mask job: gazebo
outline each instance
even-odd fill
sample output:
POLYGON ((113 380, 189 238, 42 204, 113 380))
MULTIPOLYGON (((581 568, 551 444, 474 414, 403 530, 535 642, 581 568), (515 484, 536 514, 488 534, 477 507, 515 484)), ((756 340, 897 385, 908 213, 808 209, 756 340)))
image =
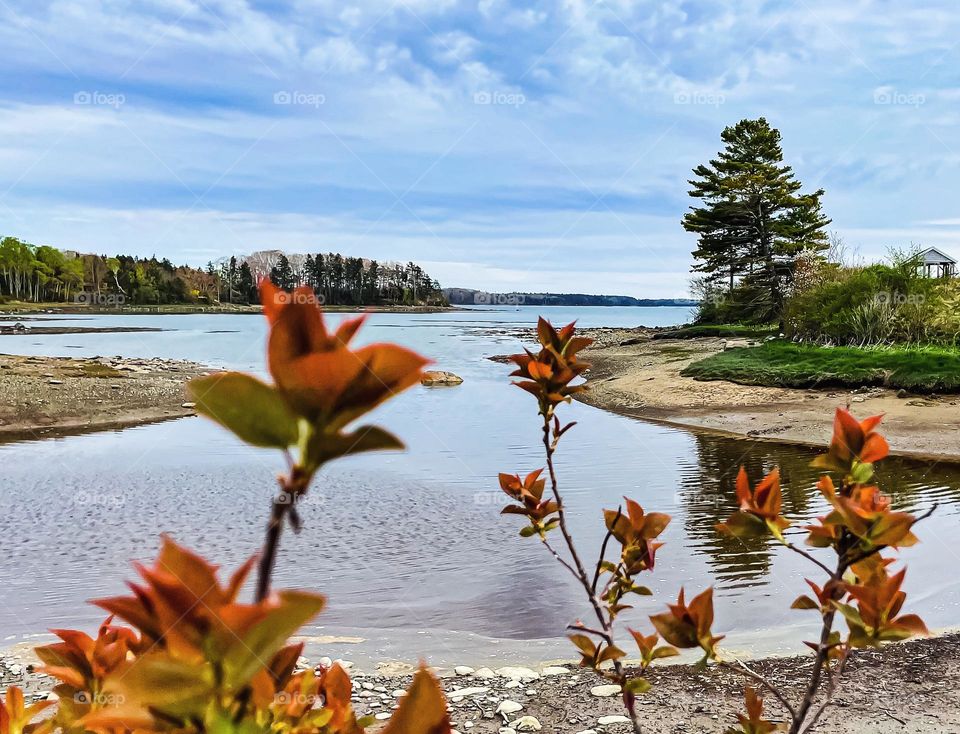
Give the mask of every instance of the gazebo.
POLYGON ((921 262, 920 265, 921 272, 927 277, 936 278, 947 278, 956 276, 956 269, 957 261, 936 248, 931 247, 920 253, 921 262))

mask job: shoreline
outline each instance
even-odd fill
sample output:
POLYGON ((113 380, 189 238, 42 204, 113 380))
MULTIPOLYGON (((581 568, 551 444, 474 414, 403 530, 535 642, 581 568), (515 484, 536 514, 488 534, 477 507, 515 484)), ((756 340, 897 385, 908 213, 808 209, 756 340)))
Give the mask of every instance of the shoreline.
POLYGON ((826 446, 830 437, 834 408, 849 406, 859 418, 884 413, 883 431, 894 455, 917 459, 960 463, 960 395, 900 395, 895 391, 881 388, 835 389, 808 389, 747 386, 724 381, 699 381, 679 374, 690 363, 723 350, 727 340, 719 338, 673 339, 651 339, 654 330, 640 329, 584 329, 583 334, 597 341, 582 352, 583 359, 592 365, 586 376, 590 390, 575 396, 581 402, 619 414, 681 428, 735 438, 817 447, 826 446))
MULTIPOLYGON (((37 304, 17 303, 15 304, 0 304, 0 320, 12 319, 18 316, 29 316, 37 314, 72 315, 176 315, 207 314, 262 315, 262 307, 258 305, 232 305, 208 306, 185 304, 165 304, 156 306, 130 305, 107 307, 72 304, 48 303, 37 304)), ((432 306, 378 305, 357 306, 341 305, 325 305, 323 311, 333 313, 438 313, 469 310, 458 306, 432 306)))
POLYGON ((195 410, 184 389, 188 379, 216 371, 196 363, 176 360, 111 357, 84 358, 29 356, 0 354, 0 390, 6 398, 0 406, 0 443, 130 427, 195 415, 195 410))
MULTIPOLYGON (((933 734, 960 728, 960 692, 953 683, 960 670, 960 633, 888 645, 883 651, 855 650, 839 689, 817 730, 837 734, 894 734, 933 734)), ((534 717, 541 730, 550 734, 584 734, 589 731, 622 734, 633 730, 623 717, 621 697, 614 692, 595 689, 606 682, 593 673, 568 663, 534 668, 515 666, 437 670, 448 698, 454 730, 476 734, 492 734, 525 730, 517 721, 524 717, 534 717)), ((644 716, 645 734, 672 734, 680 730, 719 734, 730 728, 743 705, 742 691, 747 679, 737 673, 714 666, 702 671, 687 663, 656 665, 647 675, 654 688, 637 699, 644 716)), ((374 674, 350 670, 354 683, 352 701, 358 715, 385 715, 395 709, 399 690, 408 687, 411 673, 374 674)), ((32 650, 23 645, 0 655, 0 687, 19 684, 30 699, 44 696, 53 682, 36 671, 32 650)), ((781 689, 791 701, 799 698, 813 658, 807 655, 763 659, 751 662, 751 667, 781 689)), ((782 720, 783 710, 769 694, 764 715, 775 721, 782 720)), ((319 658, 317 662, 329 665, 329 659, 319 658)), ((304 660, 303 667, 314 665, 304 660)))

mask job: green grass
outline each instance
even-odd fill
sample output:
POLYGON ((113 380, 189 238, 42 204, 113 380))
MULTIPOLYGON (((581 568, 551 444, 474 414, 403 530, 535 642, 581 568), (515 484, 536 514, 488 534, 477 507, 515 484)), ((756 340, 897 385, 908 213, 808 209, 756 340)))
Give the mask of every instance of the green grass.
POLYGON ((757 347, 731 349, 690 364, 680 374, 700 380, 726 380, 744 385, 776 386, 800 388, 840 386, 845 387, 880 386, 920 393, 960 391, 960 350, 934 347, 910 348, 905 347, 860 349, 851 347, 829 348, 774 340, 757 347))
POLYGON ((760 339, 770 336, 777 336, 779 332, 778 328, 773 325, 712 324, 684 326, 674 330, 660 332, 655 335, 654 339, 688 339, 708 337, 749 338, 760 339))

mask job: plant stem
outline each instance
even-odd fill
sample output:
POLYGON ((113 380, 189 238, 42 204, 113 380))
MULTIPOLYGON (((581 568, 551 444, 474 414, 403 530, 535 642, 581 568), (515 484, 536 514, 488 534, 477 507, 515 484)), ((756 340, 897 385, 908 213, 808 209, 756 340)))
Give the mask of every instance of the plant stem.
POLYGON ((262 553, 259 560, 255 602, 263 602, 269 594, 271 578, 275 564, 282 529, 291 504, 286 499, 290 496, 284 490, 279 497, 274 498, 262 553))
MULTIPOLYGON (((612 620, 607 619, 597 597, 592 583, 579 556, 567 525, 563 501, 558 489, 558 483, 553 458, 555 446, 550 437, 550 417, 544 414, 543 433, 543 441, 552 493, 558 508, 559 527, 573 563, 573 567, 563 561, 548 544, 548 549, 571 570, 584 589, 603 631, 602 636, 609 646, 613 645, 612 620)), ((632 693, 624 692, 624 703, 633 727, 634 734, 642 734, 639 718, 634 706, 632 693)), ((623 686, 626 682, 626 677, 623 671, 623 667, 619 660, 614 660, 613 664, 615 673, 623 686)))
POLYGON ((293 466, 289 475, 279 478, 280 492, 273 500, 270 518, 268 522, 264 544, 259 560, 255 601, 260 602, 266 599, 270 592, 271 580, 276 561, 280 539, 285 522, 290 514, 295 512, 295 503, 306 489, 310 478, 297 466, 293 466))
MULTIPOLYGON (((831 646, 830 641, 836 611, 832 606, 823 615, 823 621, 820 638, 816 653, 815 662, 808 685, 803 698, 793 718, 788 734, 800 734, 804 723, 818 691, 824 667, 828 659, 831 646)), ((844 559, 847 552, 844 548, 839 555, 837 567, 831 576, 833 583, 830 601, 837 600, 838 593, 842 595, 840 583, 848 567, 847 563, 844 559)))

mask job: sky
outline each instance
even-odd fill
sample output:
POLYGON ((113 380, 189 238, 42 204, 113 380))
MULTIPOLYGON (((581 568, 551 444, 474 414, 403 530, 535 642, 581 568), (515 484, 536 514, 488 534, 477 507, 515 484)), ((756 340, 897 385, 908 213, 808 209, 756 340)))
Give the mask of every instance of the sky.
POLYGON ((0 0, 0 233, 66 249, 159 256, 196 266, 224 256, 274 248, 295 252, 333 251, 380 260, 416 261, 446 286, 499 290, 605 293, 650 297, 686 297, 694 239, 681 228, 691 168, 717 154, 723 126, 762 115, 782 131, 785 156, 807 189, 825 188, 824 208, 849 250, 869 261, 914 242, 960 256, 960 18, 955 0, 560 0, 553 2, 506 0, 0 0))

